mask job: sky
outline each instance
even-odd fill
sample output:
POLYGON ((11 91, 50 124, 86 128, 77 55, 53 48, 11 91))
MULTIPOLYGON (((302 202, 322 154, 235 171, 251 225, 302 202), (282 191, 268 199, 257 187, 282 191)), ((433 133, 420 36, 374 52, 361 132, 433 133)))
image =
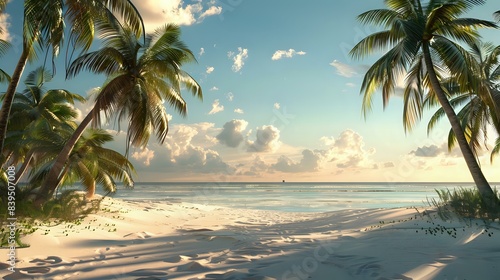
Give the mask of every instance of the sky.
MULTIPOLYGON (((432 134, 427 135, 427 121, 436 108, 427 110, 423 119, 412 132, 405 133, 402 122, 402 99, 395 96, 383 110, 380 94, 376 96, 372 112, 364 118, 361 109, 360 85, 366 70, 376 57, 359 61, 349 58, 348 51, 361 39, 377 30, 372 26, 363 26, 356 21, 356 16, 365 11, 384 7, 383 1, 279 0, 199 0, 195 1, 167 0, 132 0, 145 20, 147 32, 167 23, 175 23, 181 26, 183 40, 196 56, 197 62, 182 67, 199 82, 203 90, 203 101, 191 97, 188 92, 182 93, 188 104, 188 115, 185 119, 166 106, 171 116, 169 133, 164 144, 159 144, 153 136, 145 149, 132 149, 129 157, 137 171, 136 182, 184 181, 267 182, 291 181, 338 182, 470 182, 472 179, 458 150, 448 151, 446 141, 450 125, 444 119, 432 134)), ((6 12, 0 19, 0 23, 6 31, 2 36, 11 41, 13 47, 9 54, 1 58, 0 67, 11 74, 20 54, 22 1, 14 0, 8 4, 6 12)), ((66 88, 85 96, 104 81, 105 77, 83 74, 70 80, 64 80, 64 55, 57 61, 57 77, 46 86, 52 88, 66 88)), ((488 150, 480 154, 481 165, 488 180, 500 183, 500 158, 490 164, 488 150)), ((492 0, 485 5, 477 7, 467 15, 492 21, 492 12, 500 9, 492 0)), ((109 146, 121 152, 125 151, 125 132, 112 125, 104 125, 116 138, 109 146)), ((481 32, 485 40, 499 44, 500 30, 486 30, 481 32)), ((76 106, 82 118, 92 105, 90 101, 76 106)), ((41 65, 39 60, 27 66, 25 73, 41 65)), ((492 130, 490 143, 497 137, 492 130)), ((4 91, 7 85, 0 85, 4 91)))

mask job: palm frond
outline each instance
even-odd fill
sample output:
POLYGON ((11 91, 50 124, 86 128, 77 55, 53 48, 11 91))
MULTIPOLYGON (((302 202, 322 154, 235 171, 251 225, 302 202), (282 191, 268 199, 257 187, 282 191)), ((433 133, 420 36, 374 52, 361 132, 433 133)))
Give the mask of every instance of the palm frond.
POLYGON ((490 161, 493 162, 495 158, 500 152, 500 137, 498 137, 495 142, 495 144, 492 150, 490 157, 490 161))

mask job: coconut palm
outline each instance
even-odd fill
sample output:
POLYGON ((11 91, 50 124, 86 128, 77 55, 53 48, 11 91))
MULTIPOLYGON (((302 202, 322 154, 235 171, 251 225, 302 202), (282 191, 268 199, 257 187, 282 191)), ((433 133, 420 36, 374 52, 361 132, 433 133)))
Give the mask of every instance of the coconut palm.
POLYGON ((420 0, 384 0, 387 8, 367 11, 357 17, 362 23, 380 25, 384 30, 369 35, 360 41, 350 52, 353 57, 358 59, 369 55, 378 50, 388 51, 371 66, 365 75, 361 89, 364 95, 363 104, 363 110, 366 114, 371 108, 373 94, 380 87, 385 107, 390 97, 394 94, 396 85, 400 78, 404 77, 405 86, 404 93, 404 109, 403 118, 405 130, 410 130, 422 115, 424 95, 429 94, 436 98, 443 109, 456 136, 457 141, 476 186, 481 195, 490 205, 498 204, 498 200, 481 170, 462 130, 461 124, 448 99, 446 91, 441 85, 442 79, 448 76, 453 76, 461 87, 474 87, 476 83, 473 73, 475 69, 469 69, 469 54, 457 42, 463 42, 471 44, 479 39, 478 27, 497 27, 494 23, 489 21, 471 18, 460 18, 461 15, 468 11, 475 5, 486 2, 478 0, 436 0, 430 1, 423 5, 420 0))
MULTIPOLYGON (((495 46, 491 43, 484 43, 480 44, 473 44, 470 51, 475 59, 470 62, 475 64, 474 68, 478 81, 475 88, 464 92, 460 91, 460 87, 451 78, 443 84, 447 91, 455 97, 450 102, 454 108, 461 107, 457 115, 461 122, 464 129, 465 135, 473 152, 477 155, 479 149, 484 148, 488 148, 486 144, 488 137, 489 126, 493 126, 500 135, 500 46, 495 46)), ((440 119, 445 115, 444 111, 441 107, 431 118, 428 125, 428 130, 431 131, 440 119)), ((456 137, 452 129, 449 134, 449 138, 448 145, 451 150, 456 144, 456 137)), ((500 150, 500 137, 496 145, 492 151, 490 159, 493 160, 493 158, 500 150)), ((428 99, 427 103, 433 103, 432 99, 428 99)))
POLYGON ((96 97, 94 107, 83 120, 54 163, 39 193, 36 204, 40 204, 49 199, 62 178, 60 175, 76 142, 87 126, 93 121, 95 125, 99 124, 101 111, 107 117, 115 116, 117 124, 126 119, 129 125, 127 132, 127 153, 129 144, 136 146, 145 146, 151 134, 156 134, 158 141, 163 144, 168 131, 168 116, 164 103, 167 103, 183 116, 188 112, 185 100, 181 97, 181 90, 183 86, 197 97, 202 98, 201 87, 190 75, 180 68, 184 63, 195 61, 194 55, 180 39, 180 28, 175 25, 167 25, 157 29, 153 34, 147 36, 145 44, 141 44, 138 38, 128 26, 122 26, 118 21, 110 21, 101 26, 103 42, 103 47, 96 51, 85 54, 75 60, 68 69, 68 77, 72 77, 84 70, 105 74, 109 77, 96 97))
MULTIPOLYGON (((34 0, 24 0, 23 35, 22 51, 9 83, 0 112, 0 155, 3 151, 3 145, 12 103, 18 84, 27 62, 37 59, 36 48, 51 50, 53 58, 57 56, 63 42, 65 30, 65 19, 69 20, 69 42, 73 48, 78 48, 85 51, 89 49, 95 35, 95 31, 98 27, 98 22, 104 18, 111 17, 115 14, 130 24, 137 35, 143 31, 141 17, 130 0, 70 0, 66 1, 58 0, 48 0, 44 1, 34 0)), ((0 0, 0 9, 4 8, 7 1, 0 0)), ((1 158, 0 166, 5 162, 5 158, 1 158)))
MULTIPOLYGON (((132 173, 134 169, 131 163, 126 157, 115 151, 102 146, 114 139, 106 130, 88 128, 85 131, 76 144, 62 173, 60 186, 72 185, 80 182, 87 192, 87 197, 90 198, 94 195, 96 189, 96 185, 100 185, 107 193, 114 193, 116 190, 116 180, 121 180, 126 187, 133 187, 132 173)), ((45 127, 45 131, 40 130, 39 136, 35 150, 45 155, 38 158, 30 178, 30 186, 40 186, 51 167, 53 162, 64 145, 66 139, 72 136, 74 130, 65 130, 59 129, 55 131, 49 128, 45 127)))
POLYGON ((37 130, 39 122, 44 121, 51 127, 56 127, 67 126, 73 129, 77 126, 74 120, 77 116, 77 112, 72 108, 76 100, 82 102, 85 100, 81 95, 75 94, 63 89, 57 89, 45 90, 44 84, 51 81, 53 77, 51 73, 42 67, 39 67, 29 73, 24 82, 26 87, 22 92, 15 95, 13 101, 8 132, 5 142, 5 152, 10 155, 9 164, 14 164, 23 163, 19 169, 16 178, 16 184, 29 165, 34 154, 27 142, 32 142, 30 139, 37 130))

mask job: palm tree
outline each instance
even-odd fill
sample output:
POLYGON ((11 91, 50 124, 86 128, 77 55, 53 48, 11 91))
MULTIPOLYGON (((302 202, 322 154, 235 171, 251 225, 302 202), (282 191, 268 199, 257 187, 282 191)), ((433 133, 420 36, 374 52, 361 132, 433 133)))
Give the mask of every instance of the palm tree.
MULTIPOLYGON (((134 169, 131 163, 126 157, 115 151, 102 146, 114 139, 107 131, 100 129, 94 129, 88 128, 85 131, 76 144, 62 173, 60 186, 67 186, 76 183, 81 183, 87 192, 87 197, 90 198, 95 194, 96 185, 100 185, 108 193, 114 193, 116 190, 116 180, 121 180, 126 187, 133 187, 132 173, 134 169)), ((30 178, 30 186, 40 186, 51 167, 53 162, 64 145, 67 138, 71 137, 74 131, 73 129, 59 130, 55 133, 50 129, 46 129, 45 132, 40 133, 35 150, 45 155, 42 157, 38 158, 30 178)))
POLYGON ((363 107, 365 114, 371 107, 373 94, 380 87, 382 91, 384 106, 393 94, 397 82, 403 75, 405 79, 404 102, 404 111, 403 118, 405 130, 410 129, 421 116, 423 110, 422 106, 425 93, 435 96, 446 115, 456 136, 457 141, 477 188, 483 199, 492 206, 498 204, 498 200, 481 170, 462 130, 461 124, 447 97, 447 94, 441 85, 441 80, 447 76, 454 77, 461 87, 474 87, 476 83, 468 62, 468 53, 454 40, 472 44, 479 38, 477 27, 497 27, 493 22, 471 18, 460 18, 460 16, 474 6, 486 2, 479 0, 441 0, 429 1, 426 5, 422 5, 420 0, 384 0, 387 9, 370 10, 357 17, 362 23, 379 25, 386 29, 363 38, 349 53, 355 58, 361 58, 371 54, 377 50, 389 50, 371 66, 365 75, 361 89, 364 94, 363 107))
MULTIPOLYGON (((451 79, 442 84, 451 95, 455 96, 450 102, 453 107, 462 106, 457 115, 461 122, 464 129, 465 135, 473 152, 477 155, 477 151, 483 147, 487 148, 486 142, 490 124, 500 135, 500 46, 495 46, 491 43, 484 43, 480 44, 473 44, 470 51, 475 59, 470 62, 475 64, 474 69, 474 74, 477 75, 478 82, 476 88, 461 93, 459 86, 451 79)), ((440 119, 445 115, 444 111, 441 107, 431 118, 428 125, 428 131, 432 130, 440 119)), ((456 137, 452 129, 449 134, 449 138, 448 145, 450 149, 454 147, 456 143, 456 137)), ((496 145, 492 151, 490 159, 492 161, 496 153, 500 152, 500 136, 496 145)), ((432 99, 427 100, 432 105, 432 99)))
MULTIPOLYGON (((112 17, 116 14, 130 24, 136 34, 141 34, 143 27, 142 19, 130 0, 70 0, 66 1, 56 0, 41 1, 37 0, 24 0, 24 7, 22 52, 10 80, 0 112, 0 155, 3 151, 4 141, 11 108, 16 89, 27 62, 35 60, 37 56, 37 46, 43 49, 50 49, 54 59, 58 54, 64 38, 65 16, 69 21, 69 41, 73 48, 79 48, 84 51, 89 49, 94 37, 98 22, 104 18, 112 17)), ((4 9, 7 1, 0 0, 0 10, 4 9)), ((4 164, 6 158, 1 158, 0 165, 4 164)))
POLYGON ((8 132, 5 142, 5 152, 11 156, 6 157, 11 159, 9 164, 14 164, 23 163, 16 173, 16 184, 35 155, 28 143, 33 142, 31 139, 39 127, 39 122, 46 122, 49 127, 59 127, 63 126, 74 129, 76 126, 74 120, 77 116, 77 113, 72 106, 77 101, 83 102, 85 100, 81 95, 75 94, 63 89, 56 89, 46 90, 43 85, 53 79, 52 74, 43 67, 40 67, 29 73, 25 80, 26 88, 20 93, 16 93, 13 100, 8 132))
POLYGON ((96 98, 94 107, 82 121, 72 137, 68 141, 53 165, 38 195, 35 203, 40 205, 49 199, 62 179, 60 175, 76 142, 87 126, 92 122, 97 126, 100 122, 100 115, 102 111, 107 118, 114 116, 117 123, 128 118, 127 143, 127 154, 129 145, 138 146, 146 146, 151 133, 155 133, 159 142, 164 143, 168 130, 168 116, 164 103, 165 101, 183 116, 188 112, 185 100, 181 97, 181 90, 184 85, 192 94, 202 99, 201 87, 190 75, 180 68, 186 62, 196 61, 194 55, 180 39, 180 28, 175 25, 167 25, 156 30, 154 34, 148 35, 144 46, 139 42, 137 37, 128 26, 122 26, 119 22, 111 20, 102 26, 103 47, 99 50, 85 54, 75 60, 68 69, 68 77, 72 77, 84 70, 105 74, 109 77, 96 98))

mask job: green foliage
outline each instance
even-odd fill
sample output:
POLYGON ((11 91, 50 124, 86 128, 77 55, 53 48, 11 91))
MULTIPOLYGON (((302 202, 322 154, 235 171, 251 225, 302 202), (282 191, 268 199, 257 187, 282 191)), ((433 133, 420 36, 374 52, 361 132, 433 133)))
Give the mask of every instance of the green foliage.
MULTIPOLYGON (((500 218, 500 206, 493 208, 486 203, 482 198, 478 190, 476 189, 459 188, 459 189, 452 192, 448 189, 444 190, 436 190, 440 200, 432 199, 429 201, 430 205, 436 207, 439 217, 444 220, 449 220, 457 216, 460 218, 477 219, 482 219, 488 221, 494 221, 500 218)), ((499 196, 498 190, 494 189, 494 193, 498 198, 499 196)))
MULTIPOLYGON (((22 218, 43 221, 54 221, 63 222, 74 221, 91 213, 95 213, 99 210, 100 200, 87 200, 84 193, 73 190, 65 190, 60 196, 49 201, 41 208, 36 207, 28 197, 28 194, 21 193, 17 195, 15 212, 17 219, 22 218)), ((0 216, 3 220, 7 218, 7 208, 4 202, 0 201, 0 216)))
MULTIPOLYGON (((0 232, 0 247, 9 247, 12 245, 9 241, 9 237, 10 233, 8 230, 7 232, 3 226, 0 232)), ((30 245, 23 243, 20 239, 23 232, 21 229, 16 229, 15 232, 15 238, 14 236, 15 242, 15 247, 18 248, 26 248, 30 246, 30 245)))
MULTIPOLYGON (((32 202, 29 198, 30 194, 25 190, 19 190, 16 193, 15 218, 16 218, 15 240, 17 248, 29 247, 29 245, 22 242, 21 237, 38 231, 38 225, 52 225, 67 222, 78 224, 82 218, 91 213, 96 213, 100 208, 100 204, 101 200, 97 199, 90 201, 87 200, 84 193, 73 190, 64 191, 60 196, 49 201, 41 209, 34 206, 32 202)), ((9 247, 9 237, 11 233, 8 226, 10 222, 6 219, 11 217, 7 209, 6 199, 2 198, 0 201, 0 247, 9 247)))

